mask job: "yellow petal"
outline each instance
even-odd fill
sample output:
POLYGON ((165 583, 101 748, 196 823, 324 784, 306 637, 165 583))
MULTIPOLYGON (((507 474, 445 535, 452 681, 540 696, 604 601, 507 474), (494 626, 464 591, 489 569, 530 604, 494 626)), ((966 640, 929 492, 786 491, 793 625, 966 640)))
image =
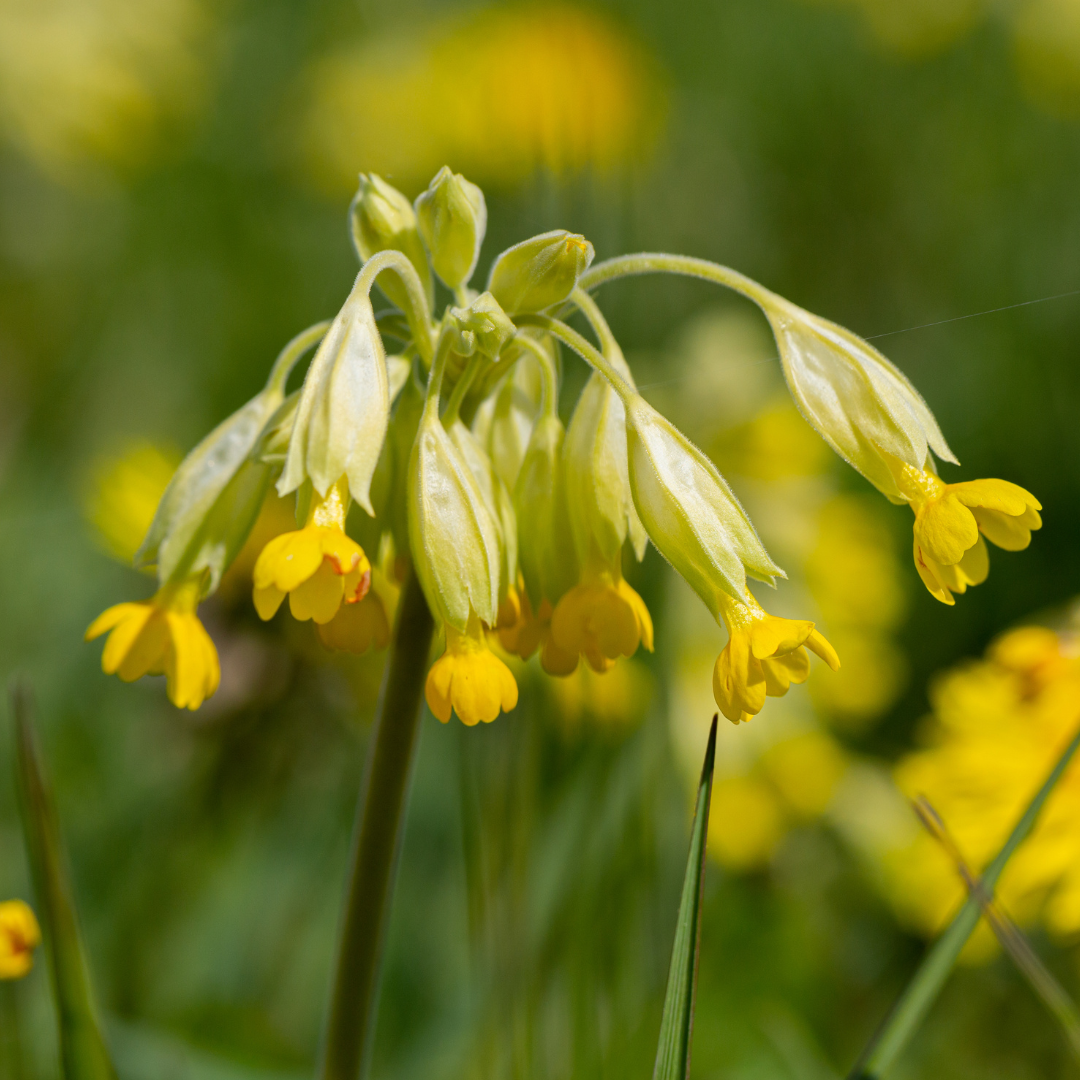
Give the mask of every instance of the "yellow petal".
POLYGON ((788 653, 802 645, 814 630, 814 622, 802 620, 790 620, 774 616, 767 616, 754 621, 750 630, 751 649, 753 656, 759 660, 788 653))
POLYGON ((102 669, 107 674, 115 674, 146 625, 154 610, 150 604, 133 604, 120 622, 117 623, 106 642, 102 655, 102 669))
POLYGON ((344 594, 344 584, 343 577, 335 572, 331 563, 327 559, 313 574, 291 591, 289 595, 290 607, 293 617, 300 621, 312 619, 319 624, 327 623, 334 617, 341 605, 344 594))
POLYGON ((148 614, 149 605, 144 603, 121 603, 112 606, 96 618, 87 629, 84 636, 85 641, 93 640, 116 626, 130 615, 137 615, 142 611, 144 615, 148 614))
POLYGON ((838 655, 835 650, 822 634, 815 629, 806 640, 805 646, 812 651, 828 664, 833 671, 838 671, 841 665, 838 655))
POLYGON ((1028 547, 1031 541, 1031 528, 1026 524, 1023 517, 1010 516, 993 509, 978 508, 972 511, 984 536, 997 546, 1009 551, 1020 551, 1028 547))
POLYGON ((1042 509, 1041 503, 1025 489, 1013 483, 998 479, 981 479, 946 486, 964 505, 974 508, 979 507, 998 511, 1010 516, 1021 516, 1029 508, 1036 512, 1042 509))
POLYGON ((951 606, 956 603, 950 591, 938 576, 938 567, 923 554, 917 537, 914 541, 914 561, 920 577, 930 593, 941 602, 951 606))
POLYGON ((443 724, 449 721, 452 709, 450 694, 451 684, 453 677, 453 657, 445 653, 430 669, 425 686, 425 696, 430 710, 443 724))
POLYGON ((309 527, 304 529, 284 534, 271 541, 259 556, 254 573, 254 583, 257 588, 264 588, 272 584, 283 592, 291 592, 318 571, 323 561, 323 540, 317 527, 309 527))
MULTIPOLYGON (((119 677, 126 682, 134 681, 147 674, 160 674, 165 670, 170 646, 169 628, 165 612, 153 607, 151 617, 146 620, 138 634, 133 638, 116 670, 119 677)), ((113 631, 107 644, 106 650, 124 628, 125 624, 113 631)))
POLYGON ((253 602, 259 616, 264 622, 272 618, 280 606, 286 594, 272 584, 261 588, 257 586, 253 589, 253 602))
POLYGON ((971 510, 964 506, 956 496, 946 492, 941 498, 925 504, 917 510, 914 528, 915 537, 928 557, 941 565, 952 565, 959 562, 967 550, 977 542, 979 534, 976 521, 971 510))
POLYGON ((988 576, 989 570, 989 559, 988 550, 984 539, 981 534, 976 544, 966 552, 963 558, 957 566, 968 585, 978 585, 984 582, 988 576))

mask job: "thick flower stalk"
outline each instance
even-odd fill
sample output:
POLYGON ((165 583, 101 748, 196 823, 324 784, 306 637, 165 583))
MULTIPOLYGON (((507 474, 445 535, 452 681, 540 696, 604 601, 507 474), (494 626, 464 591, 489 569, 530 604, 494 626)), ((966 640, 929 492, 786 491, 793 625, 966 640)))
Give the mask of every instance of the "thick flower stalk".
POLYGON ((30 972, 33 965, 33 955, 41 940, 41 932, 34 913, 28 905, 18 899, 0 903, 0 980, 12 980, 21 978, 30 972))

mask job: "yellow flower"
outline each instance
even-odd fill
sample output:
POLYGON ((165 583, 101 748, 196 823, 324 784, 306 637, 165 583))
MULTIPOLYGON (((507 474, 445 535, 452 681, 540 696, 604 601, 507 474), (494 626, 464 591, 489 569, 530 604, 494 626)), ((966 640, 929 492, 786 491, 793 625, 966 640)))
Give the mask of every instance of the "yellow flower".
POLYGON ((41 938, 39 926, 32 910, 23 901, 14 900, 0 903, 0 980, 20 979, 30 971, 33 963, 33 951, 39 945, 41 938))
POLYGON ((986 579, 990 567, 984 538, 1008 551, 1024 550, 1031 542, 1031 531, 1041 528, 1041 504, 1025 489, 1004 480, 985 479, 947 485, 931 472, 917 469, 890 456, 889 463, 901 495, 909 502, 915 514, 914 535, 914 557, 917 570, 930 593, 945 604, 954 605, 953 593, 964 593, 969 585, 977 585, 986 579))
POLYGON ((372 648, 383 649, 388 645, 399 592, 398 588, 377 566, 372 571, 371 588, 359 603, 342 604, 336 615, 327 623, 318 625, 318 633, 321 641, 328 648, 361 655, 372 648))
POLYGON ((501 711, 510 711, 517 705, 518 688, 510 669, 487 647, 482 624, 474 616, 464 634, 446 624, 446 650, 429 671, 426 683, 426 700, 433 714, 443 723, 448 723, 452 709, 467 726, 494 721, 501 711))
MULTIPOLYGON (((991 646, 984 660, 963 664, 943 675, 931 688, 932 717, 926 736, 928 748, 905 756, 896 767, 896 784, 909 797, 925 795, 943 819, 970 865, 983 866, 999 848, 1076 730, 1080 692, 1080 659, 1075 636, 1036 626, 1010 631, 991 646)), ((1080 928, 1080 770, 1074 760, 1051 793, 1032 832, 1005 869, 996 892, 1006 909, 1021 924, 1043 923, 1055 935, 1072 938, 1080 928)), ((925 933, 935 933, 954 912, 965 891, 953 862, 933 838, 919 831, 904 844, 882 852, 888 880, 888 894, 906 920, 925 933)), ((991 942, 968 954, 969 961, 993 951, 991 942)))
POLYGON ((102 457, 95 463, 84 499, 84 514, 95 529, 102 546, 115 558, 130 566, 153 520, 157 506, 179 463, 179 456, 147 442, 135 442, 115 456, 102 457))
POLYGON ((807 648, 817 654, 835 671, 841 667, 836 652, 810 621, 786 619, 768 615, 747 591, 745 603, 728 600, 722 602, 721 613, 729 633, 729 641, 717 659, 713 675, 713 694, 720 711, 733 723, 746 722, 763 708, 766 695, 780 697, 787 693, 791 683, 802 683, 809 677, 810 664, 807 648))
POLYGON ((147 675, 166 674, 168 696, 176 707, 195 710, 216 691, 220 680, 220 668, 216 648, 196 614, 204 580, 201 575, 163 586, 149 601, 116 604, 101 614, 85 632, 87 642, 111 631, 102 654, 102 669, 107 674, 116 674, 127 683, 147 675))
POLYGON ((551 630, 554 643, 563 652, 584 656, 594 671, 603 672, 611 668, 618 656, 632 656, 641 644, 649 651, 653 651, 653 625, 648 609, 639 595, 617 572, 606 570, 587 574, 557 602, 551 618, 551 630))
POLYGON ((363 600, 371 584, 371 564, 361 547, 344 533, 349 500, 347 481, 343 476, 322 499, 314 493, 304 528, 283 534, 270 541, 262 551, 255 565, 253 599, 260 618, 267 620, 273 617, 288 593, 292 615, 299 620, 313 619, 317 624, 330 623, 343 603, 355 604, 363 600))
POLYGON ((497 630, 500 643, 506 651, 527 661, 539 648, 541 667, 550 675, 565 676, 574 672, 578 665, 578 653, 560 648, 551 632, 552 606, 547 599, 542 600, 538 611, 534 612, 527 591, 521 587, 520 592, 512 588, 513 604, 517 616, 512 620, 503 618, 503 609, 500 607, 500 619, 497 630))

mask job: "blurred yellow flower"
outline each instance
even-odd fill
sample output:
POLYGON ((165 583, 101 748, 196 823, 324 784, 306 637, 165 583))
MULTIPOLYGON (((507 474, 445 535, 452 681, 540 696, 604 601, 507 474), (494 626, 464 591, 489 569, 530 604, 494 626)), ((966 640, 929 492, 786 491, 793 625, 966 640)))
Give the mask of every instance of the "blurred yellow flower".
POLYGON ((163 134, 174 122, 187 118, 199 104, 206 87, 207 15, 200 0, 144 0, 140 4, 119 0, 0 0, 0 134, 52 175, 65 180, 78 179, 80 165, 92 160, 126 168, 140 163, 164 144, 163 134))
POLYGON ((32 910, 23 901, 14 900, 0 903, 0 980, 18 979, 26 975, 31 969, 33 962, 33 951, 40 944, 41 936, 39 926, 32 910))
MULTIPOLYGON (((932 689, 933 713, 923 734, 928 747, 901 760, 895 771, 897 785, 909 798, 924 794, 945 822, 967 860, 975 867, 984 866, 999 848, 1080 723, 1080 645, 1074 633, 1058 634, 1042 627, 1027 627, 1009 632, 992 645, 984 660, 961 665, 944 674, 932 689)), ((1075 761, 1052 792, 1034 831, 1007 866, 997 890, 1004 907, 1021 924, 1040 922, 1058 936, 1074 935, 1080 928, 1080 769, 1075 761)), ((918 832, 908 844, 884 853, 890 897, 905 920, 923 933, 932 934, 942 927, 964 897, 964 888, 954 866, 934 838, 918 832)), ((984 954, 992 942, 987 932, 968 959, 984 954)))
POLYGON ((641 722, 652 700, 654 689, 653 680, 647 668, 635 659, 627 659, 603 673, 597 673, 589 665, 579 665, 568 677, 549 680, 547 686, 557 704, 555 712, 566 733, 570 734, 588 724, 594 728, 616 735, 633 729, 641 722))
POLYGON ((411 26, 408 35, 380 38, 321 59, 307 75, 307 102, 301 123, 302 158, 317 184, 332 194, 353 189, 358 171, 372 170, 392 177, 399 186, 419 185, 447 161, 477 182, 495 186, 516 184, 542 168, 558 177, 588 169, 603 174, 641 159, 655 143, 663 118, 663 89, 655 66, 645 49, 601 14, 558 4, 486 10, 417 38, 411 26))
POLYGON ((180 455, 172 450, 141 441, 132 443, 120 453, 99 458, 93 467, 84 495, 83 503, 85 516, 94 528, 99 541, 106 551, 129 567, 149 528, 159 501, 180 461, 180 455))

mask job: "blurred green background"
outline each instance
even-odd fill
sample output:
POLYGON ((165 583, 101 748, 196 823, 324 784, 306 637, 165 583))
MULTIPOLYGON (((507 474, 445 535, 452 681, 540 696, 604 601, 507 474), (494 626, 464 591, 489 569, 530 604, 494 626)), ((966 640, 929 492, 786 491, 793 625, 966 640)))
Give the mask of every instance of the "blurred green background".
MULTIPOLYGON (((695 1076, 813 1080, 850 1064, 919 958, 923 942, 903 929, 844 818, 873 815, 870 803, 806 789, 857 761, 868 784, 913 743, 932 674, 981 651, 1001 629, 1080 594, 1080 261, 1080 5, 1075 1, 731 0, 478 8, 449 3, 246 0, 0 0, 0 674, 27 673, 36 690, 96 981, 124 1077, 302 1077, 315 1060, 355 798, 382 659, 326 655, 303 624, 258 621, 239 585, 205 611, 226 675, 217 697, 195 715, 172 710, 157 679, 126 686, 103 675, 82 631, 108 603, 147 596, 151 583, 110 556, 95 525, 113 458, 141 439, 177 455, 258 389, 278 348, 298 330, 337 311, 356 271, 345 215, 358 170, 380 171, 412 198, 444 161, 485 187, 491 217, 481 265, 518 238, 559 226, 587 234, 601 258, 629 250, 671 250, 718 260, 874 340, 922 390, 970 478, 999 475, 1031 489, 1046 506, 1046 525, 1025 554, 994 553, 990 579, 947 610, 924 592, 910 563, 910 518, 774 417, 780 365, 752 309, 700 283, 649 279, 608 286, 598 295, 646 393, 720 461, 795 581, 788 596, 810 595, 826 629, 878 644, 846 668, 847 704, 799 690, 721 740, 714 826, 693 1066, 695 1076), (831 599, 828 521, 845 542, 861 530, 885 561, 873 571, 882 607, 846 622, 831 599), (759 785, 756 763, 790 735, 809 739, 817 757, 799 757, 759 785)), ((668 569, 653 551, 631 577, 656 617, 658 650, 609 677, 555 686, 524 669, 519 709, 480 731, 425 718, 386 969, 374 1075, 400 1078, 650 1076, 688 833, 691 791, 711 713, 707 673, 724 635, 692 619, 668 569)), ((959 971, 901 1068, 902 1076, 1024 1078, 1076 1075, 1056 1028, 1002 959, 959 971)), ((0 742, 0 896, 29 896, 6 735, 0 742)), ((38 1077, 56 1075, 46 973, 41 963, 21 989, 38 1077)), ((1035 936, 1051 967, 1074 992, 1080 983, 1075 949, 1035 936)), ((584 374, 569 361, 565 410, 584 374)))

